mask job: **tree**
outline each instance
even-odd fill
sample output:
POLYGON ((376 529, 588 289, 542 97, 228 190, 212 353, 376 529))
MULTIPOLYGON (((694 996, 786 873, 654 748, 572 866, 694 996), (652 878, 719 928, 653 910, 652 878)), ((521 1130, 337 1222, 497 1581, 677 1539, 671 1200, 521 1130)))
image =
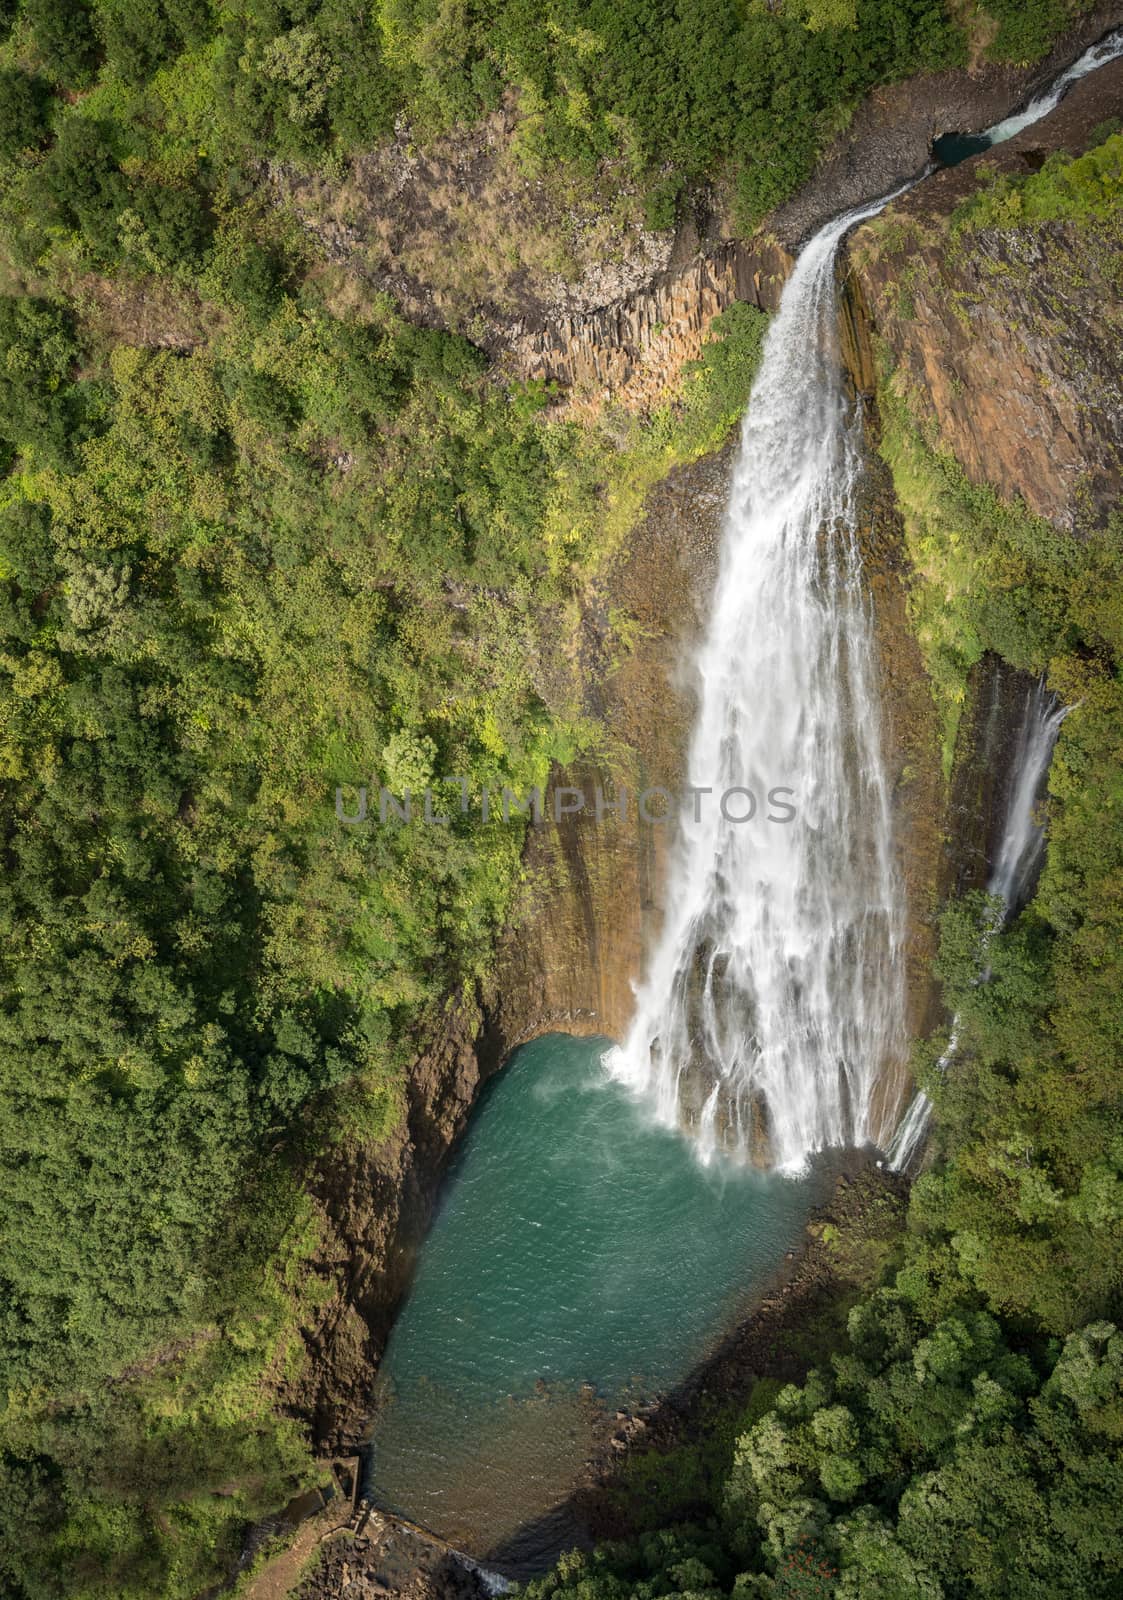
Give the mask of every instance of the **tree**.
POLYGON ((84 0, 24 0, 24 12, 31 27, 47 76, 71 89, 83 89, 92 81, 98 60, 99 50, 92 9, 84 0))
POLYGON ((149 270, 197 273, 213 234, 213 220, 204 197, 198 189, 188 184, 168 184, 148 181, 135 184, 131 198, 131 208, 139 224, 139 232, 133 237, 132 248, 143 260, 149 270))
POLYGON ((17 68, 0 68, 0 155, 11 157, 22 151, 43 144, 48 130, 46 87, 37 79, 17 68))
POLYGON ((178 49, 180 42, 163 0, 109 0, 101 6, 101 24, 108 60, 127 82, 137 84, 145 82, 178 49))
POLYGON ((114 130, 109 123, 72 115, 63 122, 57 143, 41 169, 40 182, 51 209, 63 225, 78 231, 94 259, 105 264, 119 256, 118 219, 129 203, 129 188, 113 152, 114 130))
POLYGON ((2 297, 0 303, 0 434, 17 450, 32 449, 50 463, 62 463, 68 458, 68 435, 73 412, 69 404, 68 380, 79 349, 71 315, 46 301, 30 297, 2 297))

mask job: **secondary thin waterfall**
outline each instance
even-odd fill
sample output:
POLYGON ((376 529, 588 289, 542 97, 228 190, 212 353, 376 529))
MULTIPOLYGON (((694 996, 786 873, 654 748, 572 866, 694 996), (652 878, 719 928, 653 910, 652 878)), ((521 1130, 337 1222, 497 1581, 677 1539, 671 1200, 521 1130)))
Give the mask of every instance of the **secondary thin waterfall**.
MULTIPOLYGON (((986 890, 996 903, 994 912, 981 934, 979 944, 980 983, 987 981, 986 950, 993 935, 1024 907, 1033 892, 1044 856, 1045 836, 1044 823, 1039 813, 1044 786, 1060 727, 1069 710, 1039 682, 1027 694, 1014 760, 1014 781, 1009 794, 999 845, 986 890)), ((894 1171, 906 1171, 924 1143, 933 1105, 923 1091, 917 1092, 902 1118, 887 1151, 888 1165, 894 1171)), ((936 1066, 943 1072, 958 1051, 959 1016, 954 1017, 947 1047, 936 1066)))
POLYGON ((665 926, 638 997, 630 1034, 604 1058, 610 1074, 653 1096, 660 1119, 695 1128, 705 1157, 720 1144, 770 1163, 797 1168, 816 1149, 871 1139, 871 1094, 882 1068, 903 1053, 902 898, 894 865, 870 619, 856 535, 854 496, 860 465, 860 418, 844 387, 837 337, 836 253, 847 230, 888 204, 883 199, 836 218, 813 237, 797 261, 768 334, 746 415, 724 528, 719 574, 708 630, 698 657, 699 709, 689 752, 690 785, 712 795, 790 787, 796 816, 786 824, 732 821, 749 807, 701 803, 685 818, 671 869, 665 926))

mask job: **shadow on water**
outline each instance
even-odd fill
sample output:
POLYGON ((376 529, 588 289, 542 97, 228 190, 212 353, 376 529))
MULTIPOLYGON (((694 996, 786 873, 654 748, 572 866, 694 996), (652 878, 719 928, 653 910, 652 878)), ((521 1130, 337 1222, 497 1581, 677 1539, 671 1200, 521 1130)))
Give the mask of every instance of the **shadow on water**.
POLYGON ((933 141, 932 156, 941 167, 954 167, 962 162, 991 148, 991 142, 987 134, 968 134, 957 132, 950 132, 933 141))
POLYGON ((652 1121, 647 1106, 605 1075, 599 1059, 606 1043, 554 1036, 525 1047, 485 1092, 445 1186, 415 1281, 393 1331, 376 1387, 366 1494, 380 1507, 415 1521, 479 1560, 500 1550, 499 1570, 519 1578, 546 1568, 561 1550, 585 1543, 572 1492, 611 1451, 620 1419, 674 1391, 744 1317, 802 1238, 811 1206, 824 1196, 836 1169, 829 1160, 796 1179, 719 1161, 703 1168, 690 1141, 652 1121))
MULTIPOLYGON (((565 1551, 591 1548, 601 1540, 631 1537, 637 1530, 617 1490, 619 1469, 635 1450, 660 1450, 707 1440, 716 1406, 722 1411, 746 1405, 762 1376, 784 1383, 803 1381, 814 1357, 805 1336, 809 1322, 836 1306, 846 1287, 837 1274, 831 1246, 816 1241, 806 1250, 794 1251, 741 1302, 739 1318, 719 1331, 702 1358, 665 1393, 625 1410, 606 1414, 606 1424, 593 1461, 565 1497, 497 1543, 482 1558, 483 1566, 519 1584, 550 1570, 565 1551)), ((883 1171, 873 1149, 825 1152, 816 1162, 816 1180, 834 1196, 826 1206, 811 1208, 809 1219, 839 1220, 891 1203, 882 1220, 889 1229, 898 1226, 908 1190, 908 1181, 883 1171)), ((675 1504, 672 1520, 703 1520, 713 1514, 710 1501, 700 1498, 675 1504)))
MULTIPOLYGON (((932 157, 942 167, 949 168, 994 147, 987 135, 975 134, 949 133, 934 141, 932 148, 932 157)), ((1046 158, 1045 153, 1039 150, 1025 150, 1020 152, 1023 160, 1031 170, 1040 170, 1046 158)))

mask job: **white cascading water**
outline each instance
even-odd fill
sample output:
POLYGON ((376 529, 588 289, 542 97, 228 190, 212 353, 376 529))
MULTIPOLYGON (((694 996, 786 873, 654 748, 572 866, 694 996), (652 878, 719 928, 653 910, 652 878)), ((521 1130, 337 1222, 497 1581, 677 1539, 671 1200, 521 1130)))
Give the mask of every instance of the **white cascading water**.
MULTIPOLYGON (((725 525, 713 610, 698 660, 700 703, 689 756, 690 783, 713 791, 684 822, 670 876, 667 917, 625 1042, 604 1058, 611 1075, 653 1096, 659 1117, 694 1128, 705 1158, 719 1145, 792 1169, 821 1147, 869 1140, 871 1092, 884 1065, 903 1050, 902 903, 891 848, 890 806, 879 735, 879 705, 869 616, 855 534, 854 493, 860 467, 860 418, 845 392, 837 341, 836 251, 845 232, 889 203, 886 198, 840 216, 814 236, 798 259, 769 332, 746 414, 725 525), (794 790, 794 821, 726 821, 717 801, 735 788, 762 797, 779 785, 794 790)), ((728 809, 738 816, 749 802, 739 797, 728 809)))
MULTIPOLYGON (((746 415, 725 526, 714 608, 699 657, 700 707, 689 758, 690 781, 713 792, 685 824, 670 878, 666 922, 642 987, 627 1039, 604 1056, 609 1073, 652 1098, 660 1119, 694 1128, 704 1159, 721 1146, 794 1170, 820 1147, 870 1140, 873 1089, 883 1069, 901 1061, 904 1052, 903 905, 893 861, 889 800, 881 750, 871 631, 853 522, 861 421, 846 399, 837 345, 835 257, 847 230, 882 210, 896 194, 845 213, 819 231, 800 254, 769 333, 746 415), (760 796, 781 785, 795 790, 795 821, 760 825, 726 821, 714 798, 739 787, 760 796)), ((1123 53, 1123 29, 1094 45, 1023 111, 986 131, 990 144, 1001 143, 1049 113, 1076 80, 1123 53)), ((924 1137, 929 1107, 918 1094, 893 1138, 894 1165, 907 1164, 924 1137)))
MULTIPOLYGON (((1039 682, 1028 692, 1014 758, 1014 782, 1010 790, 997 854, 986 888, 995 903, 994 912, 979 938, 980 983, 987 981, 986 950, 994 934, 1026 904, 1036 882, 1044 854, 1045 830, 1039 812, 1046 776, 1061 725, 1069 710, 1039 682)), ((904 1114, 887 1151, 887 1165, 894 1171, 906 1171, 923 1146, 933 1106, 922 1090, 917 1092, 904 1114)), ((952 1021, 948 1045, 936 1066, 943 1072, 958 1051, 959 1016, 952 1021)))
POLYGON ((997 856, 988 883, 987 892, 1001 902, 1003 920, 1023 909, 1035 885, 1044 855, 1045 835, 1039 809, 1045 781, 1062 722, 1072 708, 1064 706, 1040 681, 1028 691, 1015 754, 1015 780, 1009 799, 997 856))
POLYGON ((1044 91, 1021 110, 988 129, 984 136, 990 146, 1005 142, 1044 117, 1057 106, 1073 84, 1098 68, 1123 55, 1123 29, 1117 29, 1090 47, 1044 91))

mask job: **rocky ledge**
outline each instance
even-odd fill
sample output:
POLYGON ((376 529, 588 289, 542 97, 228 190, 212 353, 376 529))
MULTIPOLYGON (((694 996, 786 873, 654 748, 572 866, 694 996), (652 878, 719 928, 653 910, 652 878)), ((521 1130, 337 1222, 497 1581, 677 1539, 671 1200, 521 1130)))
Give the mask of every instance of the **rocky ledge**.
POLYGON ((896 379, 934 446, 953 455, 974 483, 991 486, 1008 499, 1022 497, 1030 509, 1066 531, 1103 519, 1123 489, 1123 397, 1117 372, 1123 317, 1119 304, 1119 227, 1100 229, 1059 221, 1024 227, 974 227, 957 238, 952 221, 958 207, 976 193, 984 174, 1028 175, 1053 152, 1079 153, 1095 141, 1104 125, 1123 112, 1122 58, 1076 84, 1055 112, 1010 141, 930 178, 852 236, 849 260, 870 319, 896 365, 896 379))

